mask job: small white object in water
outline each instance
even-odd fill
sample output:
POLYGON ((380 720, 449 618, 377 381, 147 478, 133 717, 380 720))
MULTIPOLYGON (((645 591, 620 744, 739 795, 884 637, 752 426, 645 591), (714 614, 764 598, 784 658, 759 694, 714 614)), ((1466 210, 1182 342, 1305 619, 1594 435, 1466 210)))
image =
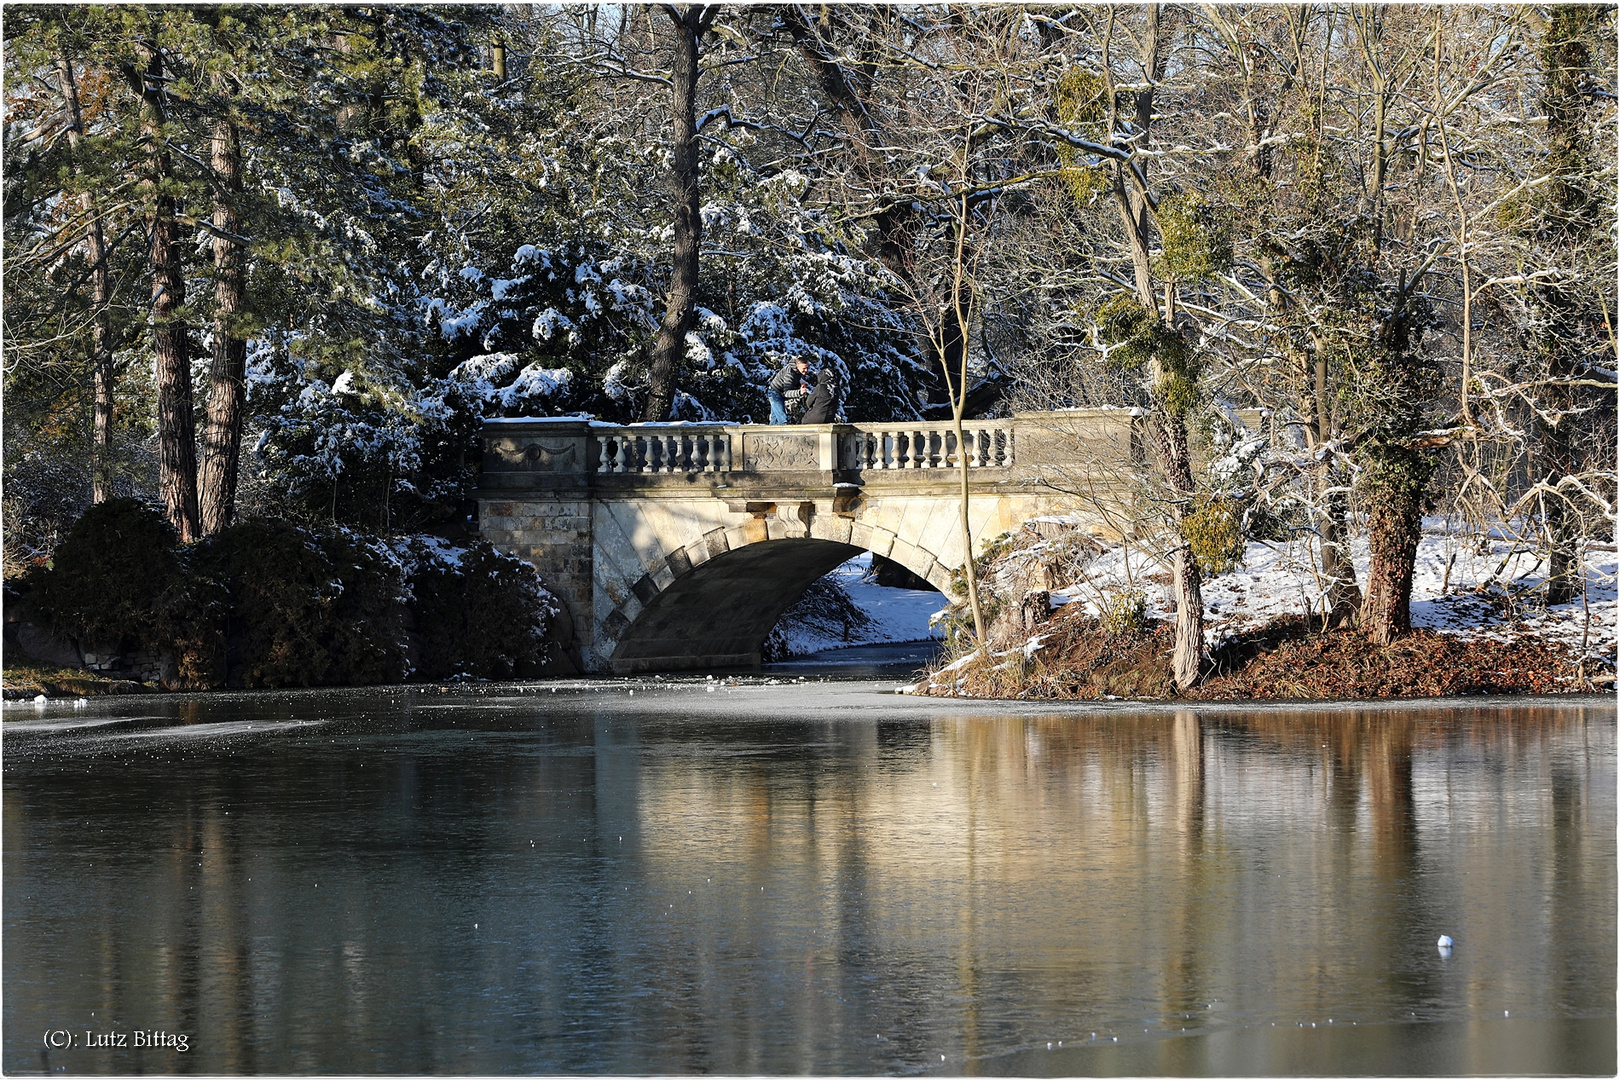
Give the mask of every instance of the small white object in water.
POLYGON ((1441 935, 1437 942, 1437 946, 1440 953, 1443 956, 1449 955, 1454 947, 1453 939, 1446 935, 1441 935))
POLYGON ((33 700, 34 704, 38 705, 42 705, 48 702, 47 696, 43 694, 38 694, 33 700))

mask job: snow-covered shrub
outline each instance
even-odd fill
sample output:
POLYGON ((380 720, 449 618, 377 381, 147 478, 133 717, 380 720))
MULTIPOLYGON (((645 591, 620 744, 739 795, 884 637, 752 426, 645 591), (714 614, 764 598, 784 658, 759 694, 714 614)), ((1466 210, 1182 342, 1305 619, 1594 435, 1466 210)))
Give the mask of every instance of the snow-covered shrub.
POLYGON ((545 588, 532 565, 480 541, 464 549, 452 548, 432 538, 417 537, 394 544, 405 567, 411 608, 415 617, 415 677, 434 681, 460 675, 481 678, 531 677, 547 662, 547 633, 559 603, 545 588))

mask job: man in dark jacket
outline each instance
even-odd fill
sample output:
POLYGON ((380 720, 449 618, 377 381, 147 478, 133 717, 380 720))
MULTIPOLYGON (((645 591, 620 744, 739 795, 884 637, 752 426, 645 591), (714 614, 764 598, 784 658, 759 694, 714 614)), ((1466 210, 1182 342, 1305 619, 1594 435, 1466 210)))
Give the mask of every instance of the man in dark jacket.
POLYGON ((789 361, 769 382, 766 393, 770 404, 770 424, 785 424, 789 422, 786 410, 786 400, 795 399, 809 392, 809 360, 803 357, 798 357, 789 361))

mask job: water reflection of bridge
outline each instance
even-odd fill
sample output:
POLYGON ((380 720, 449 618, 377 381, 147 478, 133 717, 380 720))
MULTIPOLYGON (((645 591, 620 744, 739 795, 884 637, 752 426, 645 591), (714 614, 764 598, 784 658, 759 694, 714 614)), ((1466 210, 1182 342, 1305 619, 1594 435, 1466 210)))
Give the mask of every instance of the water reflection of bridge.
POLYGON ((965 555, 960 534, 959 463, 964 455, 970 468, 970 519, 975 547, 1037 515, 1077 507, 1048 484, 1059 471, 1091 486, 1091 525, 1109 531, 1099 511, 1124 498, 1123 470, 1140 440, 1136 420, 1125 410, 1081 410, 967 423, 961 449, 949 424, 919 423, 786 427, 697 424, 615 426, 572 419, 486 421, 484 466, 479 495, 481 532, 492 544, 533 561, 569 608, 578 662, 587 670, 622 672, 758 666, 760 642, 811 582, 864 549, 894 560, 949 594, 965 555))

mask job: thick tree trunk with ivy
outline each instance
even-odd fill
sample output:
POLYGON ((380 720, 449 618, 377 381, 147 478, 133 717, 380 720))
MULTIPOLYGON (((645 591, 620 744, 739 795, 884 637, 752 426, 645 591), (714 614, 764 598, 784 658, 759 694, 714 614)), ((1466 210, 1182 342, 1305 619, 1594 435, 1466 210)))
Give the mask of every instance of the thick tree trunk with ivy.
MULTIPOLYGON (((114 395, 116 376, 112 353, 109 303, 110 291, 103 226, 94 191, 85 190, 79 196, 80 206, 86 217, 86 257, 90 266, 91 306, 93 313, 91 345, 93 372, 92 497, 94 503, 102 503, 112 497, 111 452, 114 395)), ((84 131, 82 113, 72 61, 65 56, 58 59, 57 66, 69 122, 68 137, 76 174, 83 175, 83 163, 79 158, 84 131)))
POLYGON ((1363 485, 1368 509, 1368 531, 1370 562, 1367 591, 1360 610, 1360 624, 1370 641, 1383 647, 1411 629, 1410 606, 1416 553, 1421 534, 1423 478, 1429 470, 1418 454, 1408 451, 1393 451, 1371 466, 1372 477, 1363 485))
MULTIPOLYGON (((232 524, 239 466, 244 387, 246 342, 239 321, 243 317, 244 281, 242 248, 230 236, 238 232, 238 218, 235 202, 242 189, 239 131, 232 120, 224 116, 215 121, 211 159, 217 188, 214 216, 215 308, 212 363, 199 478, 201 525, 204 534, 213 534, 232 524)), ((216 76, 216 89, 223 89, 221 79, 216 76)))
POLYGON ((712 21, 714 9, 696 4, 665 8, 675 28, 671 76, 672 178, 674 205, 672 272, 665 313, 652 348, 649 366, 649 394, 642 418, 648 422, 668 419, 686 338, 693 322, 698 284, 701 226, 698 148, 696 126, 696 98, 700 39, 712 21))
POLYGON ((1366 593, 1361 606, 1359 626, 1373 643, 1383 646, 1410 630, 1410 603, 1416 552, 1421 533, 1424 493, 1434 465, 1431 458, 1411 442, 1424 425, 1427 404, 1437 392, 1436 370, 1414 351, 1421 322, 1404 274, 1395 290, 1392 307, 1379 324, 1374 343, 1375 355, 1363 374, 1363 408, 1371 418, 1358 456, 1364 468, 1358 484, 1363 503, 1368 509, 1369 565, 1366 593))
POLYGON ((150 204, 150 265, 152 273, 152 316, 156 377, 159 444, 159 486, 170 518, 184 543, 198 539, 197 473, 188 327, 184 318, 185 285, 175 199, 170 188, 172 172, 163 129, 167 121, 162 55, 155 45, 142 43, 146 63, 142 91, 142 137, 147 145, 145 192, 150 204))

